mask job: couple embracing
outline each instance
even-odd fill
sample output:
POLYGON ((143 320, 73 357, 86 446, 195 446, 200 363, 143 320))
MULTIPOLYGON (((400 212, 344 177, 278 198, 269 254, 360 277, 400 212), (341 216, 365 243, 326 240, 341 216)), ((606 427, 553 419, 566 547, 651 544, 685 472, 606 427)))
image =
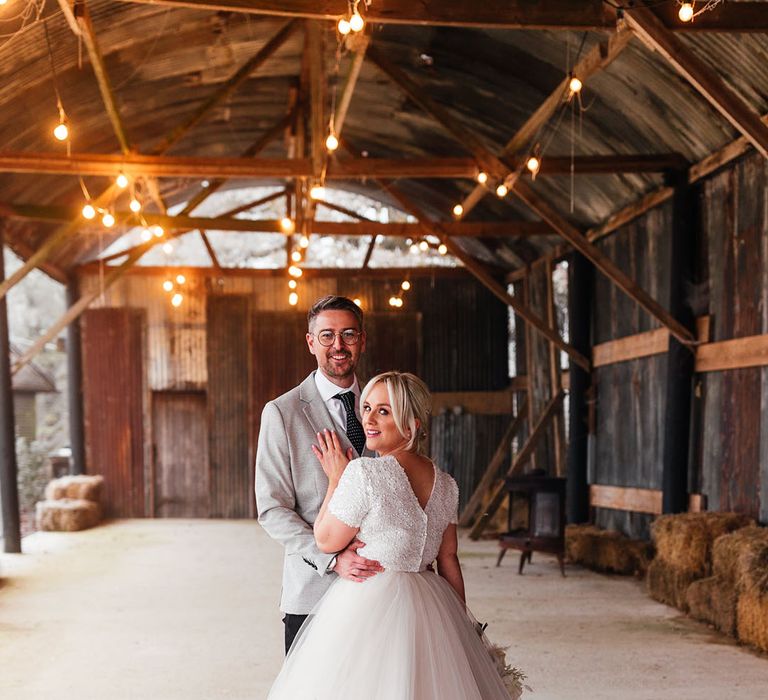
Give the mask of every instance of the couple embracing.
POLYGON ((508 700, 509 695, 475 623, 465 608, 464 585, 457 554, 458 487, 454 480, 426 457, 431 396, 423 382, 412 374, 390 371, 375 377, 361 390, 354 371, 366 344, 362 311, 348 298, 331 296, 318 300, 308 312, 307 345, 319 368, 292 390, 265 405, 262 417, 256 464, 256 492, 260 523, 285 549, 281 610, 284 614, 286 659, 269 695, 270 700, 344 700, 361 697, 367 700, 508 700))

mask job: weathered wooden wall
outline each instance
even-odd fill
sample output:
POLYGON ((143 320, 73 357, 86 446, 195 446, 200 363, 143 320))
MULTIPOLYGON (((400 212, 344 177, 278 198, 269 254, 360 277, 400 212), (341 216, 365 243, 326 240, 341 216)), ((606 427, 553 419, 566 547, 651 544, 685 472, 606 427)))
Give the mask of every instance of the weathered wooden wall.
MULTIPOLYGON (((362 382, 378 371, 395 368, 420 374, 435 391, 477 391, 502 389, 508 385, 507 308, 468 276, 414 278, 402 310, 392 311, 387 299, 399 290, 401 279, 355 279, 350 273, 338 278, 316 278, 301 281, 298 308, 288 306, 286 278, 249 276, 215 279, 187 270, 183 305, 175 309, 161 287, 164 277, 157 274, 131 274, 105 292, 100 313, 124 313, 123 305, 139 310, 149 319, 144 346, 147 358, 145 383, 153 398, 147 411, 164 410, 149 426, 147 490, 155 490, 147 498, 158 515, 182 515, 185 509, 178 501, 186 495, 188 516, 251 517, 256 514, 253 493, 253 462, 261 412, 265 402, 293 387, 317 366, 305 345, 307 306, 316 298, 333 292, 362 298, 369 344, 358 371, 362 382), (196 468, 208 490, 207 500, 191 487, 188 459, 174 464, 165 444, 174 427, 199 415, 205 415, 205 445, 196 468), (192 396, 200 411, 190 413, 184 398, 192 396), (185 415, 170 416, 174 406, 185 415)), ((445 413, 434 418, 432 445, 440 464, 466 485, 465 500, 496 447, 507 421, 507 417, 445 413)), ((99 279, 95 274, 82 280, 83 293, 98 287, 99 279)), ((83 335, 91 354, 101 351, 97 337, 83 335)), ((85 395, 91 413, 99 412, 99 395, 85 395)))

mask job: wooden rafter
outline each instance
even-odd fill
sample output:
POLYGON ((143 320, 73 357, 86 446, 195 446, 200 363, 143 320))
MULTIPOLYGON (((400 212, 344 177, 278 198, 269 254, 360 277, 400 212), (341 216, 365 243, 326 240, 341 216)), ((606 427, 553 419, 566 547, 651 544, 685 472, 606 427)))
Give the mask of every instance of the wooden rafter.
MULTIPOLYGON (((517 131, 504 147, 502 156, 514 157, 530 145, 536 135, 562 105, 568 95, 570 76, 565 76, 562 80, 536 110, 517 131)), ((574 67, 572 73, 584 82, 613 62, 629 43, 632 36, 631 30, 620 30, 590 50, 574 67)), ((487 192, 485 187, 477 185, 462 203, 465 216, 471 211, 487 192)), ((583 166, 577 166, 578 172, 583 172, 583 166)), ((545 162, 549 165, 550 158, 546 157, 545 162)))
MULTIPOLYGON (((625 15, 628 21, 641 40, 652 49, 658 52, 717 110, 742 134, 743 134, 764 157, 768 158, 768 127, 762 121, 759 114, 725 83, 715 71, 697 56, 682 41, 666 28, 662 21, 648 8, 636 7, 625 11, 625 15)), ((763 11, 768 15, 768 8, 763 11)))
POLYGON ((305 50, 309 69, 309 88, 310 148, 312 168, 312 175, 318 182, 322 178, 327 157, 325 142, 328 132, 328 124, 326 118, 325 63, 324 56, 324 28, 319 22, 308 20, 306 24, 307 41, 305 50))
POLYGON ((354 55, 349 70, 342 94, 335 111, 333 119, 334 132, 338 138, 340 137, 363 64, 366 52, 370 43, 370 38, 365 34, 357 34, 347 38, 347 46, 352 49, 354 55))

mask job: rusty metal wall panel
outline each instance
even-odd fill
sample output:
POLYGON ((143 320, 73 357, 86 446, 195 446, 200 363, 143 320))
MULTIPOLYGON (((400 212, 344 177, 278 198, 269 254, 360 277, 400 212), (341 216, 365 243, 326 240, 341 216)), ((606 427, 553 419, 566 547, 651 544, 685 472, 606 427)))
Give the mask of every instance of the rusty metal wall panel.
POLYGON ((144 471, 144 338, 145 316, 142 310, 122 308, 118 309, 95 309, 86 311, 82 318, 83 371, 83 391, 86 446, 86 468, 88 473, 105 475, 104 496, 105 513, 111 517, 141 517, 145 515, 144 471))
POLYGON ((248 297, 232 295, 217 295, 208 297, 207 314, 208 380, 208 429, 210 433, 210 461, 211 517, 246 518, 255 516, 255 502, 253 484, 253 466, 250 431, 250 314, 248 297))
POLYGON ((199 392, 153 392, 153 419, 155 447, 154 480, 154 513, 156 517, 204 518, 211 516, 208 453, 208 438, 206 414, 206 396, 199 392))
MULTIPOLYGON (((751 156, 706 183, 704 190, 703 224, 708 242, 709 298, 712 340, 718 341, 768 332, 766 304, 768 265, 768 218, 766 214, 768 174, 764 159, 751 156)), ((710 508, 743 512, 756 517, 768 517, 768 503, 761 501, 761 490, 768 486, 768 465, 760 456, 768 450, 764 398, 768 389, 763 371, 759 367, 704 373, 700 378, 703 394, 703 441, 701 475, 703 490, 709 499, 710 508)))

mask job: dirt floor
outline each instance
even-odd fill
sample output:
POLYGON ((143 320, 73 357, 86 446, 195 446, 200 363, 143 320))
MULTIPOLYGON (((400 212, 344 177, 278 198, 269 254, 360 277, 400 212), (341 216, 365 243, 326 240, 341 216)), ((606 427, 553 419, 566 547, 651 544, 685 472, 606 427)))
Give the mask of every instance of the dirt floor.
MULTIPOLYGON (((282 552, 255 523, 246 521, 138 520, 115 522, 80 534, 39 533, 24 539, 25 555, 0 555, 0 699, 5 700, 258 700, 264 698, 281 661, 282 627, 277 609, 282 552)), ((465 571, 470 606, 478 618, 489 623, 488 633, 495 641, 509 646, 508 657, 528 674, 532 699, 753 700, 768 697, 768 659, 736 644, 647 597, 638 581, 602 576, 571 566, 563 580, 553 559, 537 556, 523 577, 516 574, 517 557, 510 552, 500 569, 495 568, 496 543, 462 541, 460 552, 465 571)))

